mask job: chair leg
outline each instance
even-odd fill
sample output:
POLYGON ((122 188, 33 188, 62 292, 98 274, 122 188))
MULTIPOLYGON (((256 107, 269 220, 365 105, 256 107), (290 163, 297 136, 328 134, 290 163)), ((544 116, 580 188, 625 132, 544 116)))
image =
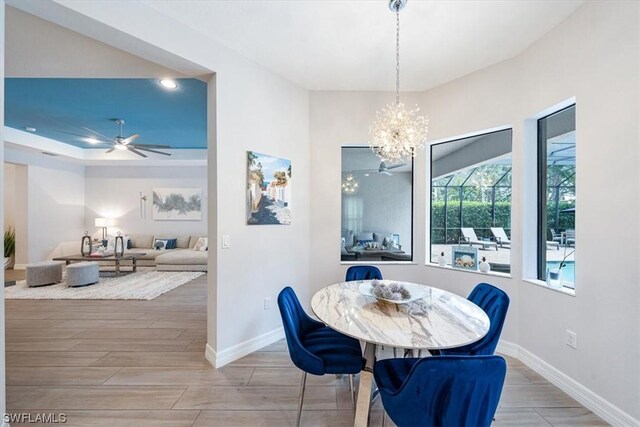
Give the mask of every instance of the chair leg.
POLYGON ((356 397, 354 385, 354 375, 349 375, 349 381, 350 391, 352 403, 352 407, 354 410, 355 412, 355 407, 356 397))
POLYGON ((397 349, 395 346, 393 349, 393 354, 394 358, 397 358, 397 349))
POLYGON ((296 426, 298 427, 300 426, 300 422, 304 396, 306 384, 307 372, 304 372, 302 379, 301 386, 301 392, 298 411, 297 418, 296 426))

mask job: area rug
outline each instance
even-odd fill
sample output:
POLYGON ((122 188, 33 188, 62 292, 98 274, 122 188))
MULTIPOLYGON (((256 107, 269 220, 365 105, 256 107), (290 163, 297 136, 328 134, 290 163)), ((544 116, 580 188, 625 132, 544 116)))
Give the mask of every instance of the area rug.
POLYGON ((97 284, 83 287, 70 288, 64 283, 47 286, 28 288, 25 280, 17 281, 15 286, 5 288, 5 299, 90 299, 101 300, 106 299, 129 300, 151 300, 204 274, 203 272, 170 272, 150 270, 148 271, 141 271, 118 277, 101 278, 97 284))

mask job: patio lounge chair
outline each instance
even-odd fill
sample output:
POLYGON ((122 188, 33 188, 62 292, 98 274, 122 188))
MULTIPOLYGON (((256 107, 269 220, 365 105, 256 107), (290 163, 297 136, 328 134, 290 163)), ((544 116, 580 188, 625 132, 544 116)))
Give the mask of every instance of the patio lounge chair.
POLYGON ((469 246, 476 245, 480 245, 484 249, 491 247, 495 247, 496 251, 498 250, 498 246, 496 242, 480 240, 477 236, 473 228, 461 228, 461 230, 463 237, 460 238, 459 243, 462 244, 469 244, 469 246))
POLYGON ((503 227, 491 227, 490 229, 496 241, 501 248, 505 245, 509 245, 510 247, 511 242, 505 231, 503 227))
POLYGON ((565 232, 565 245, 567 246, 571 246, 572 244, 574 247, 576 242, 575 229, 567 229, 565 232))

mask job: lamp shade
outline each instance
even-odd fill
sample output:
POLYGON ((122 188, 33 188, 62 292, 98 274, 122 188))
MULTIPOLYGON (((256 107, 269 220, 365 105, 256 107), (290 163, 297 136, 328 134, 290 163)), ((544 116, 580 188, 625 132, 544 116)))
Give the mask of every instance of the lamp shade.
POLYGON ((105 227, 109 226, 109 220, 106 218, 95 218, 95 226, 98 227, 105 227))

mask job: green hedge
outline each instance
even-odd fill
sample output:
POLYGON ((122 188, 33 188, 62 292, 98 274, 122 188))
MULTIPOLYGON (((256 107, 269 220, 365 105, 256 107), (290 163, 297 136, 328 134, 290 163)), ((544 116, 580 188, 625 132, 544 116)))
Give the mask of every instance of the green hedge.
MULTIPOLYGON (((464 201, 462 205, 463 219, 463 226, 474 228, 478 238, 488 238, 492 236, 490 227, 503 227, 508 234, 510 234, 510 224, 511 206, 510 202, 495 202, 495 223, 492 223, 491 214, 491 203, 485 203, 474 201, 464 201)), ((444 227, 444 202, 433 202, 431 212, 432 244, 453 244, 458 243, 460 232, 459 202, 449 202, 447 206, 447 222, 446 239, 444 227)), ((548 228, 555 228, 561 230, 574 227, 574 214, 568 213, 560 213, 560 221, 559 226, 555 227, 555 208, 553 204, 549 204, 547 208, 548 214, 548 228)), ((560 210, 573 207, 572 203, 566 202, 560 202, 560 210)))

